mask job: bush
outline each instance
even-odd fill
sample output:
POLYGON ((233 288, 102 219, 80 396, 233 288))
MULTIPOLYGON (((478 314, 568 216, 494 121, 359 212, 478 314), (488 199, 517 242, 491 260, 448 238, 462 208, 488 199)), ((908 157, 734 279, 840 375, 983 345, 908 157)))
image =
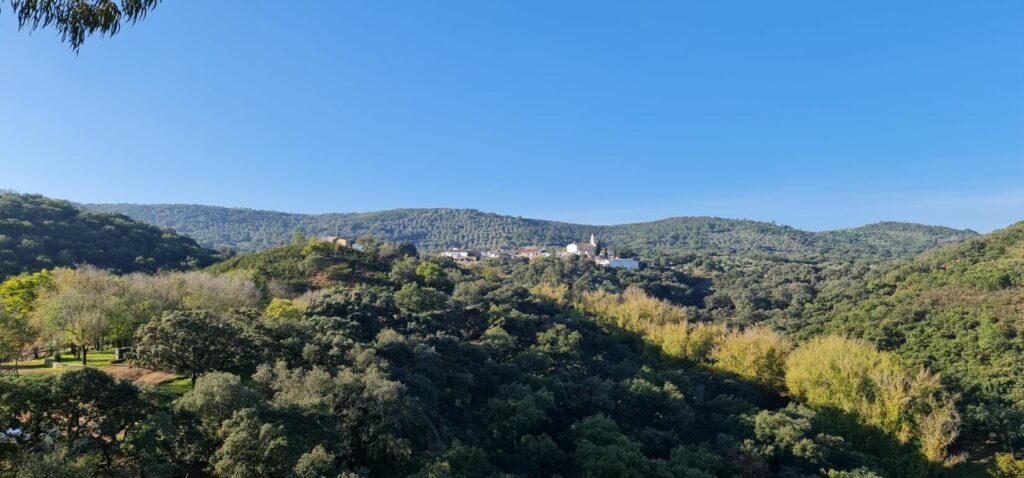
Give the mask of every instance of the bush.
POLYGON ((1024 460, 1015 458, 1012 453, 997 453, 994 458, 994 466, 988 473, 994 478, 1019 478, 1024 477, 1024 460))
POLYGON ((778 333, 762 328, 754 328, 739 332, 733 332, 725 336, 719 345, 713 349, 710 356, 716 369, 732 373, 742 377, 776 389, 782 389, 785 383, 785 365, 786 357, 792 348, 790 342, 778 333))
POLYGON ((893 354, 876 350, 867 342, 835 336, 826 336, 807 342, 789 355, 785 383, 793 396, 813 406, 831 408, 854 415, 864 424, 877 427, 904 444, 916 439, 923 455, 933 463, 947 463, 949 459, 946 449, 959 433, 959 419, 952 403, 952 398, 943 393, 938 378, 924 370, 911 370, 893 354))

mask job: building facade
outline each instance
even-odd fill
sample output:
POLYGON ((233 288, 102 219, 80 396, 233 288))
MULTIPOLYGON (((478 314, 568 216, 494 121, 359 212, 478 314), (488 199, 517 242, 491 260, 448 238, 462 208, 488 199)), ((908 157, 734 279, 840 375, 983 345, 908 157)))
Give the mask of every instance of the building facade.
POLYGON ((619 258, 602 258, 600 257, 595 259, 595 264, 606 267, 619 268, 631 269, 635 270, 640 268, 639 261, 635 259, 619 258))
POLYGON ((521 248, 514 253, 513 257, 519 258, 523 258, 532 259, 542 257, 550 257, 550 254, 544 246, 534 246, 528 247, 521 248))
POLYGON ((573 254, 581 256, 592 257, 596 256, 597 252, 597 244, 595 236, 592 234, 589 242, 574 242, 567 245, 565 249, 567 254, 573 254))

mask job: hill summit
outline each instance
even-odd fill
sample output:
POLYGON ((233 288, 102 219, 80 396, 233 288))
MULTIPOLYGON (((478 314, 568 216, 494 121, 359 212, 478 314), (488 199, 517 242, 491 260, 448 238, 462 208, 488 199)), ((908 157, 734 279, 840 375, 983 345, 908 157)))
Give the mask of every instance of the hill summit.
POLYGON ((192 239, 148 224, 144 224, 119 214, 85 211, 68 202, 35 195, 0 192, 0 278, 24 272, 35 272, 44 268, 89 264, 119 272, 153 272, 159 270, 196 268, 214 262, 214 252, 201 247, 192 239))

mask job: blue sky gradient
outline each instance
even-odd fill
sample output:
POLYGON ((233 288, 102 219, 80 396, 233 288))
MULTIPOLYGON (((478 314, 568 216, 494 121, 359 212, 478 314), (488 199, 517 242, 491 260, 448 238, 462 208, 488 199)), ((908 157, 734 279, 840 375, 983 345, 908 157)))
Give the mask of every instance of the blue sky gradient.
POLYGON ((86 202, 197 203, 302 212, 350 212, 406 207, 467 207, 519 216, 601 224, 643 221, 671 216, 702 215, 768 220, 812 230, 849 227, 887 219, 970 228, 984 232, 1024 219, 1024 3, 1018 1, 794 2, 300 2, 192 2, 167 0, 146 19, 110 39, 89 39, 77 56, 50 31, 19 31, 8 7, 0 11, 0 187, 86 202))

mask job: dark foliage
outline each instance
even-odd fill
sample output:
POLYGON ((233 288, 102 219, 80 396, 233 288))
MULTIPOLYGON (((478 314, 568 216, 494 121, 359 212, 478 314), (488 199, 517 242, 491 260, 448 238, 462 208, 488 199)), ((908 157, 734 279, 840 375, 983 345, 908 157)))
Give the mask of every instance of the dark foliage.
POLYGON ((200 267, 212 263, 216 257, 213 252, 201 247, 193 240, 175 233, 116 214, 86 212, 66 201, 50 199, 42 196, 10 193, 0 193, 0 279, 24 272, 35 272, 45 268, 89 264, 119 272, 178 270, 200 267))

